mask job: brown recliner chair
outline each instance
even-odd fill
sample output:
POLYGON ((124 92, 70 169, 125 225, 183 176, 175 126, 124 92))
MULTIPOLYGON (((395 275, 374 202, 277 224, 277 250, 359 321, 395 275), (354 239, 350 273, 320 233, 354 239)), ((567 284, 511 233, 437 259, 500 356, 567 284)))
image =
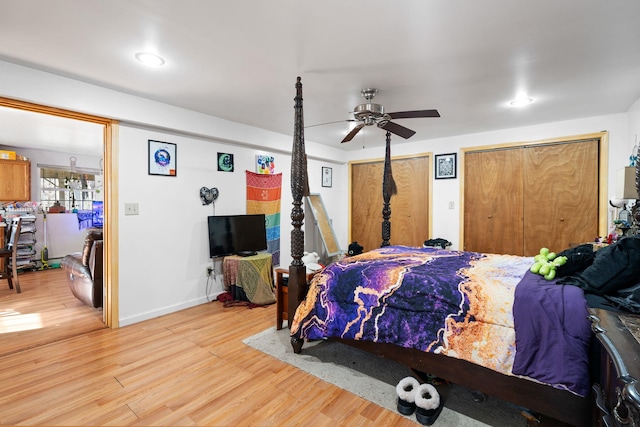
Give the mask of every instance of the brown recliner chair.
POLYGON ((103 301, 103 233, 101 229, 89 229, 87 234, 82 252, 78 252, 66 255, 61 262, 61 267, 66 271, 70 289, 74 296, 86 304, 96 308, 102 307, 103 301))

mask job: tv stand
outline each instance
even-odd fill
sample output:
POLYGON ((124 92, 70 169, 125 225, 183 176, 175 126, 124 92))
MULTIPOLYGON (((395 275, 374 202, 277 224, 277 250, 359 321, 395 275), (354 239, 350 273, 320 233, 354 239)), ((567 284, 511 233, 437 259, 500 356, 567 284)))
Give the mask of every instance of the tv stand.
POLYGON ((275 298, 273 282, 273 278, 272 255, 267 252, 259 252, 255 256, 247 257, 233 255, 225 257, 223 261, 223 269, 224 289, 232 295, 235 300, 247 300, 252 303, 259 305, 265 305, 275 303, 275 298))
POLYGON ((235 254, 242 257, 245 257, 257 255, 257 252, 255 251, 240 251, 235 254))

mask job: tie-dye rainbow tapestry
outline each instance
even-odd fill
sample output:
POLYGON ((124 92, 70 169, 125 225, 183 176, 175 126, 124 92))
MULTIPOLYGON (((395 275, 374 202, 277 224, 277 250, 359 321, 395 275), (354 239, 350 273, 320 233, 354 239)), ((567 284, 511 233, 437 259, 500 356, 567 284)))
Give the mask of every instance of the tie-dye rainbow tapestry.
POLYGON ((246 198, 247 202, 246 207, 247 214, 265 214, 266 218, 267 244, 267 251, 272 254, 272 262, 274 266, 280 265, 280 219, 281 197, 281 189, 282 173, 274 174, 259 174, 246 170, 246 198))

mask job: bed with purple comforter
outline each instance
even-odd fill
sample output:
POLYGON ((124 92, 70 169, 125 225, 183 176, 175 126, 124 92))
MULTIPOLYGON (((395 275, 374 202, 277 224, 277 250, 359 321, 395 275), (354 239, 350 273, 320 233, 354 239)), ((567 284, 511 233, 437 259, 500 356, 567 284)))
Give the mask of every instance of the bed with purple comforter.
POLYGON ((587 304, 582 289, 575 286, 555 284, 529 272, 534 259, 527 257, 399 246, 387 246, 333 263, 315 275, 305 299, 297 309, 291 327, 292 338, 312 340, 330 338, 387 343, 464 360, 506 375, 523 378, 586 397, 590 391, 589 368, 589 346, 592 335, 587 304))

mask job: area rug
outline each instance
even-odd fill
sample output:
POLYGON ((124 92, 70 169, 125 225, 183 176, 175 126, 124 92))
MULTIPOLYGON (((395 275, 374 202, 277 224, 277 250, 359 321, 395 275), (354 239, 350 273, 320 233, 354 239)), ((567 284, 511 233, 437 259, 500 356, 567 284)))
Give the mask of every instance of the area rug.
MULTIPOLYGON (((287 328, 277 331, 273 327, 242 341, 246 344, 262 352, 374 403, 391 411, 397 412, 395 386, 403 378, 412 374, 405 366, 335 341, 320 341, 304 344, 301 354, 294 354, 289 341, 289 332, 287 328)), ((483 401, 476 401, 479 395, 471 390, 452 384, 443 383, 435 386, 445 402, 445 407, 434 425, 446 427, 497 426, 495 427, 526 426, 526 420, 520 413, 522 409, 504 401, 489 396, 483 401)), ((415 416, 408 416, 417 424, 415 416)))

